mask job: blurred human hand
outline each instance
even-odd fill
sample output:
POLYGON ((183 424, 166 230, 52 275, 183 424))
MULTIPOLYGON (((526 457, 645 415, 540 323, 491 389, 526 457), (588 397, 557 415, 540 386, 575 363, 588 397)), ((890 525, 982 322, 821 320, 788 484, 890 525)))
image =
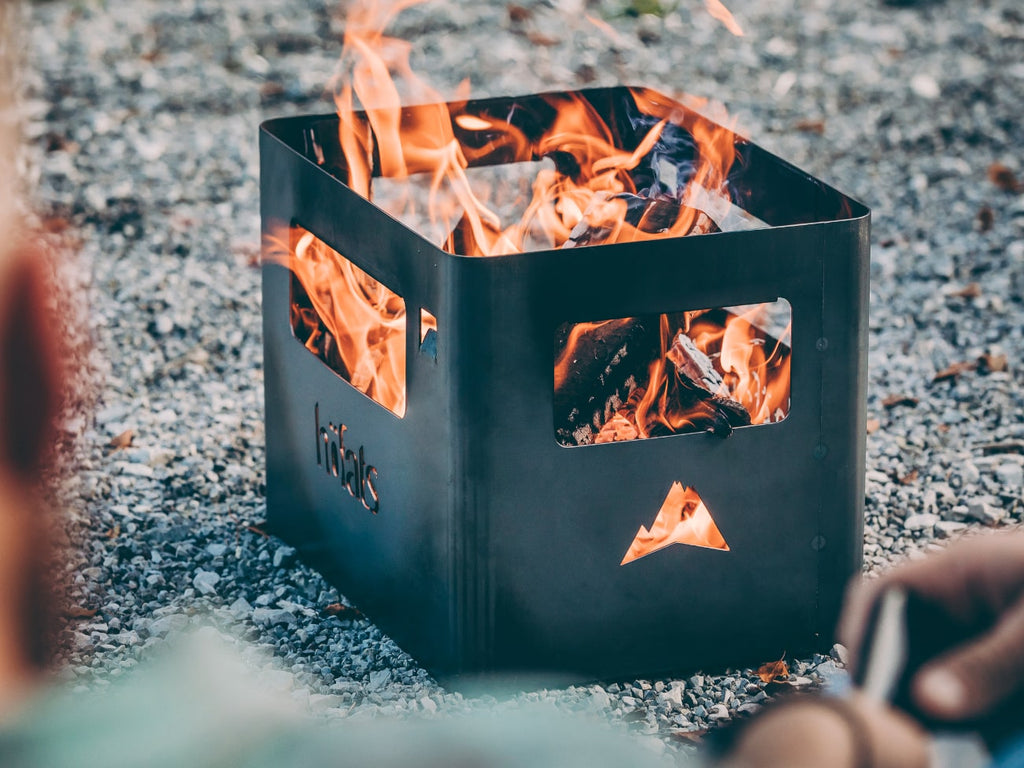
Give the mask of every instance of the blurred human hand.
POLYGON ((941 553, 897 568, 876 580, 852 587, 840 626, 840 638, 850 648, 854 666, 861 655, 866 623, 874 605, 886 588, 901 587, 908 593, 907 627, 910 645, 903 705, 922 720, 976 728, 991 742, 1011 730, 1020 731, 1024 718, 1024 532, 983 535, 957 542, 941 553))
POLYGON ((808 696, 773 707, 747 725, 723 764, 729 768, 847 768, 926 768, 929 763, 929 746, 927 736, 919 726, 905 714, 886 705, 857 694, 842 700, 808 696))

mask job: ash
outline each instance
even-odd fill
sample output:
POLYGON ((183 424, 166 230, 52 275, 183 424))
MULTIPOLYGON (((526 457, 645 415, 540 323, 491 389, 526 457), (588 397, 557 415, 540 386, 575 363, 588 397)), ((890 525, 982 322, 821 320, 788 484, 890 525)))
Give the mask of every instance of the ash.
MULTIPOLYGON (((104 687, 190 625, 210 624, 248 649, 246 658, 273 685, 328 719, 417 714, 434 718, 457 710, 544 700, 642 732, 655 749, 677 749, 692 732, 754 709, 780 690, 843 680, 842 653, 792 660, 789 682, 763 684, 750 668, 677 680, 630 681, 482 698, 447 692, 277 540, 258 531, 264 512, 258 200, 256 130, 263 118, 332 109, 323 93, 341 48, 334 3, 290 0, 141 0, 116 7, 96 0, 57 0, 31 6, 24 102, 27 149, 40 207, 70 223, 81 248, 62 270, 69 292, 89 306, 68 305, 72 361, 79 373, 64 425, 67 446, 60 491, 72 552, 67 572, 75 611, 64 627, 62 676, 81 690, 104 687), (130 428, 135 439, 119 451, 106 444, 130 428)), ((475 96, 490 96, 623 83, 716 96, 738 116, 742 133, 873 207, 865 559, 871 573, 974 528, 1015 526, 1024 513, 1024 195, 988 180, 993 162, 1024 178, 1024 17, 1017 1, 849 4, 831 0, 801 4, 734 0, 729 5, 748 34, 735 39, 692 1, 661 17, 624 15, 626 0, 552 0, 515 6, 458 0, 415 8, 400 17, 394 32, 415 42, 414 65, 444 90, 470 75, 475 96), (614 37, 587 21, 583 12, 611 20, 614 37), (953 364, 967 362, 957 375, 933 380, 953 364)))

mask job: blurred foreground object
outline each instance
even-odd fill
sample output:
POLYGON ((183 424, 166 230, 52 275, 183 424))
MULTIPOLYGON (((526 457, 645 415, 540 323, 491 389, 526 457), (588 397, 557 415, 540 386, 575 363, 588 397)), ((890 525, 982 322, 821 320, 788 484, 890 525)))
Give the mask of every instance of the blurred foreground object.
POLYGON ((0 0, 0 443, 0 716, 16 706, 49 660, 51 592, 49 581, 49 535, 46 518, 39 500, 39 489, 54 440, 54 422, 60 398, 59 340, 52 331, 57 326, 44 310, 48 297, 41 253, 25 227, 26 214, 18 186, 16 85, 17 77, 16 23, 21 11, 20 3, 0 0))
POLYGON ((979 731, 991 745, 997 745, 1024 728, 1024 533, 1016 532, 977 536, 958 542, 939 554, 903 566, 853 590, 840 630, 856 661, 860 656, 866 623, 881 594, 897 586, 908 594, 907 619, 908 646, 905 690, 896 694, 895 703, 931 726, 979 731))
POLYGON ((7 768, 181 768, 271 768, 282 765, 393 768, 445 768, 452 766, 506 768, 594 768, 605 766, 644 768, 673 765, 671 758, 656 755, 621 730, 541 708, 532 713, 509 709, 428 721, 393 720, 318 722, 303 716, 286 695, 269 691, 246 668, 217 632, 208 628, 189 639, 170 656, 119 681, 103 693, 74 696, 52 694, 40 700, 0 733, 0 763, 7 768))

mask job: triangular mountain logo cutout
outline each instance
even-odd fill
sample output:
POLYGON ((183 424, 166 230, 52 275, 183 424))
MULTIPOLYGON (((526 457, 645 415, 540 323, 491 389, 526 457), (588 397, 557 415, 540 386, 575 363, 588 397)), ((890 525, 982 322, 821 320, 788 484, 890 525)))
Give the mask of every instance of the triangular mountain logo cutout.
POLYGON ((681 544, 728 551, 729 547, 700 497, 692 487, 684 487, 679 481, 673 483, 650 529, 641 526, 620 564, 626 564, 674 544, 681 544))

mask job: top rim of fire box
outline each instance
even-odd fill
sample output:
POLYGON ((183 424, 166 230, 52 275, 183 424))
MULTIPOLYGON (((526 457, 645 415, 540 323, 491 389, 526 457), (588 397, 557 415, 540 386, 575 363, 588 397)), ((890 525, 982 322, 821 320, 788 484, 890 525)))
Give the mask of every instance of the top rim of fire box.
MULTIPOLYGON (((726 178, 729 199, 703 194, 685 203, 708 213, 718 226, 711 232, 658 236, 648 243, 677 243, 694 238, 738 236, 748 232, 801 227, 809 225, 857 221, 871 216, 868 206, 742 136, 735 133, 736 159, 726 178)), ((467 116, 507 123, 530 137, 542 134, 557 114, 558 101, 582 97, 601 115, 612 130, 616 148, 632 153, 649 127, 637 118, 650 118, 636 104, 636 93, 672 111, 668 123, 689 133, 682 123, 683 118, 721 129, 720 124, 697 111, 651 89, 615 86, 566 91, 552 91, 513 97, 495 97, 444 104, 451 118, 453 135, 462 143, 480 139, 478 133, 461 127, 456 119, 467 116)), ((339 116, 335 114, 315 114, 272 118, 261 123, 260 130, 349 190, 348 171, 338 138, 339 116)), ((458 259, 507 258, 511 255, 558 254, 561 247, 528 249, 514 254, 468 254, 444 249, 417 228, 402 221, 377 204, 352 190, 358 197, 439 254, 458 259)), ((497 151, 469 160, 468 169, 544 161, 541 155, 517 157, 497 151)), ((401 107, 402 119, 412 121, 430 111, 436 113, 438 103, 401 107)), ((382 179, 379 154, 374 150, 372 180, 382 179)), ((583 243, 578 248, 597 248, 618 243, 583 243)), ((368 123, 366 112, 356 111, 354 119, 368 123)), ((414 173, 410 177, 427 175, 414 173)))

